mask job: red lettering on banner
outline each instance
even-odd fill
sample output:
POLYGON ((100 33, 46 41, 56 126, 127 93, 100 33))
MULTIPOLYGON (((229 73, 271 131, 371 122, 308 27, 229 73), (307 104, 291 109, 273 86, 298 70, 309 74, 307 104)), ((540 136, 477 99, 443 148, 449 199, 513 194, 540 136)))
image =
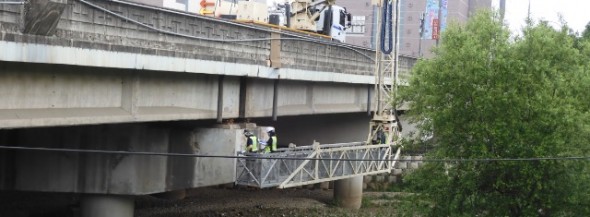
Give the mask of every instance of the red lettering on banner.
POLYGON ((432 38, 436 40, 439 39, 439 19, 433 19, 432 32, 432 38))

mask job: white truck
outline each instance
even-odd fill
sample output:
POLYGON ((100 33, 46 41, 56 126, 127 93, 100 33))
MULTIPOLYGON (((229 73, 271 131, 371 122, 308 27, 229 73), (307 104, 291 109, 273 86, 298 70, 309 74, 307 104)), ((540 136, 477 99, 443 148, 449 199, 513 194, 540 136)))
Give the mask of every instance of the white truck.
POLYGON ((345 42, 346 34, 346 29, 351 26, 351 14, 347 12, 346 8, 336 5, 335 4, 335 0, 294 0, 287 9, 285 14, 288 16, 287 27, 299 30, 310 31, 329 36, 333 39, 341 42, 345 42))

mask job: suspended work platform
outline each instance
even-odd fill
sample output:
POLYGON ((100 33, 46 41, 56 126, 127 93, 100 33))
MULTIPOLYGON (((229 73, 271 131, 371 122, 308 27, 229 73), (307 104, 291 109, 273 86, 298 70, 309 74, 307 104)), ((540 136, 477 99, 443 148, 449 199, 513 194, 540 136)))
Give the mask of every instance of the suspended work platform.
POLYGON ((279 149, 277 152, 261 154, 247 154, 248 158, 239 158, 237 164, 237 177, 236 184, 238 185, 262 188, 269 188, 273 187, 286 188, 312 184, 349 178, 361 175, 369 175, 383 173, 388 173, 392 170, 400 156, 400 148, 397 146, 393 146, 385 144, 375 145, 365 145, 365 143, 357 142, 359 143, 353 143, 322 145, 316 144, 309 146, 279 149), (396 148, 395 153, 392 151, 396 148))

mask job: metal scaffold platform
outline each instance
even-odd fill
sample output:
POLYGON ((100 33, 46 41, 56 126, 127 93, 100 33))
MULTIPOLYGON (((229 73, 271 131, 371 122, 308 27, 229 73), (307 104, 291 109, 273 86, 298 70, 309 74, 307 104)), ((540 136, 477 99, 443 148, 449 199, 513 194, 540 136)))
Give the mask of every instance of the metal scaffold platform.
POLYGON ((400 147, 386 144, 372 145, 365 145, 365 143, 357 142, 359 143, 353 143, 322 145, 317 144, 301 147, 280 149, 276 152, 272 153, 256 154, 247 154, 248 157, 238 159, 237 166, 237 177, 236 184, 238 185, 262 188, 269 188, 273 187, 286 188, 312 184, 349 178, 361 175, 369 175, 383 173, 389 173, 393 168, 400 155, 400 147))

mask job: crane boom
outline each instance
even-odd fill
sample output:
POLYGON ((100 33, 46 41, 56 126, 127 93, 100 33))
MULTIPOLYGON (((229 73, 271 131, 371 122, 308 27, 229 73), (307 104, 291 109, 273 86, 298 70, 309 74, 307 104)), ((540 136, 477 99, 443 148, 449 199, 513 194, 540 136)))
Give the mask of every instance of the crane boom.
POLYGON ((292 14, 290 15, 291 23, 292 27, 298 29, 302 30, 315 31, 316 29, 316 25, 315 20, 320 16, 321 12, 327 7, 335 4, 335 0, 322 0, 318 1, 312 0, 294 0, 291 5, 292 14), (322 10, 313 10, 318 6, 323 4, 322 10))
POLYGON ((378 23, 381 27, 375 43, 377 45, 375 63, 375 97, 376 101, 375 106, 375 112, 370 124, 369 133, 366 144, 387 144, 396 145, 400 137, 401 128, 396 111, 395 104, 395 99, 397 92, 397 67, 399 46, 397 40, 398 36, 399 16, 399 0, 383 0, 377 4, 381 8, 378 13, 378 23))

